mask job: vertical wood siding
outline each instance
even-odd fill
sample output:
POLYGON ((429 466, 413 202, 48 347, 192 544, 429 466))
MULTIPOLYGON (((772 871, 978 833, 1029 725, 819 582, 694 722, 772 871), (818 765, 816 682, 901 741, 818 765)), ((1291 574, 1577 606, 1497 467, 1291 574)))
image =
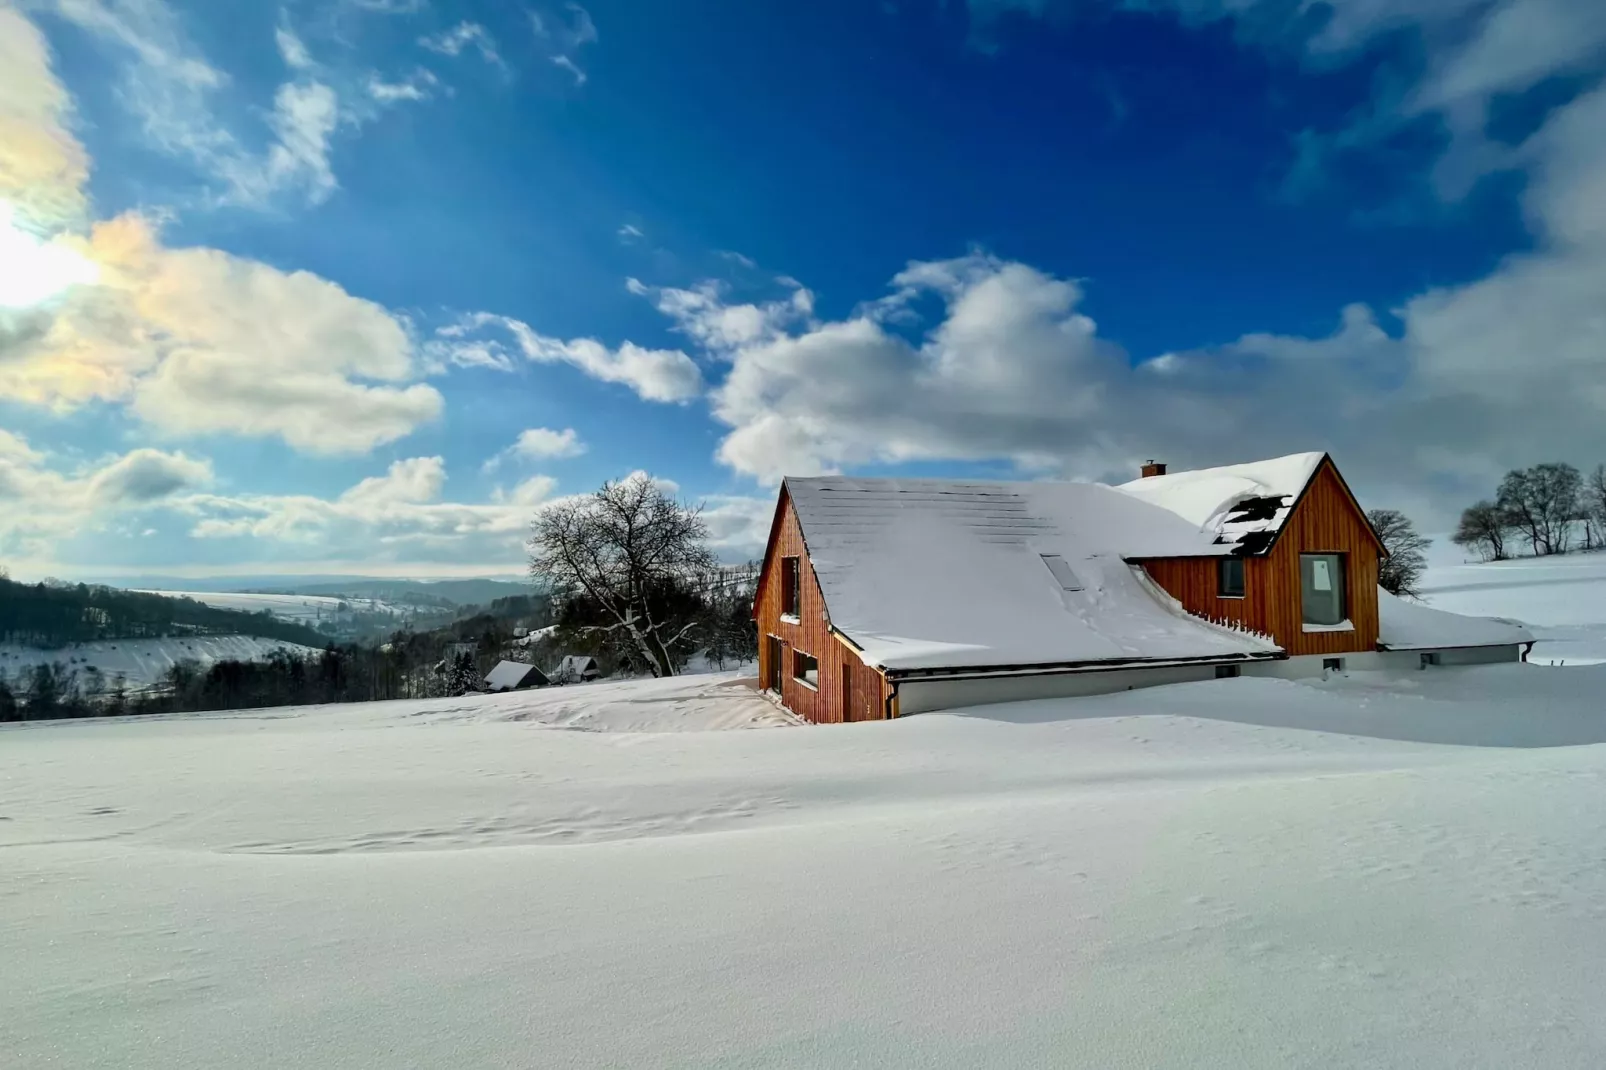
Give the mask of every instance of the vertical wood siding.
POLYGON ((1152 577, 1190 612, 1208 619, 1233 621, 1271 635, 1290 655, 1337 654, 1375 650, 1378 637, 1377 581, 1380 556, 1364 519, 1329 461, 1324 461, 1295 511, 1289 518, 1269 555, 1245 558, 1245 598, 1235 599, 1217 597, 1217 563, 1215 558, 1152 559, 1143 563, 1152 577), (1343 553, 1348 615, 1355 628, 1352 632, 1303 632, 1300 598, 1299 554, 1318 552, 1343 553))
POLYGON ((769 635, 781 639, 781 703, 808 721, 819 723, 880 719, 886 717, 886 700, 891 691, 880 672, 866 665, 848 643, 830 630, 824 600, 806 552, 802 532, 788 497, 783 489, 776 531, 766 556, 758 589, 756 613, 760 652, 760 682, 766 687, 771 677, 769 635), (791 555, 800 558, 800 604, 797 622, 781 619, 781 559, 791 555), (793 677, 792 659, 794 650, 810 654, 819 661, 818 688, 812 688, 793 677), (843 674, 849 675, 851 693, 844 703, 843 674))

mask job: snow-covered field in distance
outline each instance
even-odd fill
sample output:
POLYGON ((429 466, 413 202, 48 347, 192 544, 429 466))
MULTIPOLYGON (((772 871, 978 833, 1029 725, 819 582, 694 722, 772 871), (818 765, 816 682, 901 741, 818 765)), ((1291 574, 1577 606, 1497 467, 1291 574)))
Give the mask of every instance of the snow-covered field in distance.
MULTIPOLYGON (((799 727, 733 675, 579 685, 498 696, 0 727, 0 1065, 95 1067, 998 1067, 1601 1067, 1606 1053, 1606 668, 1504 665, 1304 682, 1240 679, 840 726, 799 727)), ((1606 617, 1577 607, 1581 627, 1606 617)))
POLYGON ((401 614, 405 609, 383 601, 364 599, 344 599, 332 596, 171 590, 154 590, 142 592, 176 598, 188 598, 213 608, 248 612, 269 611, 277 617, 302 623, 309 623, 334 616, 343 603, 350 610, 373 613, 401 614))
POLYGON ((315 649, 272 639, 248 636, 183 636, 151 639, 119 639, 73 644, 57 649, 42 649, 12 644, 0 644, 0 671, 12 677, 40 663, 56 663, 81 672, 91 667, 99 669, 108 688, 117 676, 122 676, 131 691, 155 685, 176 662, 194 661, 204 668, 220 660, 252 661, 265 659, 273 650, 282 649, 305 656, 320 653, 315 649))
POLYGON ((1606 662, 1606 551, 1478 563, 1459 560, 1460 548, 1435 544, 1431 552, 1430 566, 1423 582, 1424 602, 1452 612, 1517 619, 1529 625, 1538 641, 1530 658, 1535 661, 1576 665, 1606 662))

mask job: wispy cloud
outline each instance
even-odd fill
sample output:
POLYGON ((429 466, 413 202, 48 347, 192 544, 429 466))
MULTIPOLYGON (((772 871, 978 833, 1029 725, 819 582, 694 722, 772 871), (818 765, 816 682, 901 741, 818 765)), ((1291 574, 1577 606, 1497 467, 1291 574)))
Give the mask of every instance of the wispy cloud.
POLYGON ((432 71, 418 67, 411 75, 399 82, 386 81, 377 73, 370 74, 365 84, 365 88, 370 97, 378 103, 387 104, 408 101, 422 101, 430 98, 440 86, 440 80, 432 71))
POLYGON ((456 323, 440 328, 429 352, 446 355, 453 363, 508 368, 514 351, 530 362, 541 364, 565 363, 600 381, 626 385, 645 401, 684 402, 702 394, 702 375, 695 361, 679 350, 655 350, 628 342, 612 348, 592 338, 560 339, 542 335, 521 320, 480 311, 462 316, 456 323))
POLYGON ((576 87, 583 86, 588 80, 587 74, 579 65, 575 57, 581 47, 599 40, 597 28, 588 11, 578 3, 568 3, 565 7, 566 16, 544 17, 537 12, 529 12, 530 25, 537 39, 545 43, 551 51, 549 59, 552 64, 565 70, 574 78, 576 87))
POLYGON ((421 47, 441 55, 456 58, 467 49, 473 48, 487 64, 506 72, 510 69, 499 51, 495 40, 482 24, 465 21, 440 33, 419 38, 418 42, 421 47))

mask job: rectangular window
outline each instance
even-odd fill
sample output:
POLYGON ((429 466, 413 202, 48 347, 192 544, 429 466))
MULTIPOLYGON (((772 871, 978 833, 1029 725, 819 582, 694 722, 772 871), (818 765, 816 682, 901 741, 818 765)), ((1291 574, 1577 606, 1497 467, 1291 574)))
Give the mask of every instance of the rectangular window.
POLYGON ((784 645, 778 637, 772 635, 766 637, 767 683, 768 689, 778 695, 782 691, 783 667, 783 655, 784 645))
POLYGON ((841 667, 841 691, 842 709, 841 718, 843 722, 849 722, 857 719, 854 706, 853 689, 853 676, 851 664, 845 660, 841 667))
POLYGON ((1218 596, 1226 598, 1241 598, 1245 596, 1245 560, 1240 557, 1222 557, 1218 563, 1218 596))
POLYGON ((1440 663, 1440 656, 1438 652, 1422 652, 1420 655, 1420 668, 1425 669, 1431 666, 1438 666, 1440 663))
POLYGON ((1061 555, 1049 554, 1041 554, 1040 556, 1062 589, 1068 591, 1081 591, 1083 587, 1070 567, 1061 555))
POLYGON ((783 557, 781 574, 782 586, 781 596, 782 600, 781 611, 783 615, 797 617, 800 612, 800 557, 783 557))
POLYGON ((1342 624, 1346 620, 1344 558, 1338 554, 1300 554, 1301 599, 1303 622, 1308 625, 1331 626, 1342 624))
POLYGON ((1344 668, 1344 660, 1341 658, 1325 658, 1323 661, 1323 668, 1324 672, 1331 671, 1338 672, 1342 672, 1344 668))
POLYGON ((1234 665, 1216 665, 1215 675, 1217 679, 1236 678, 1240 676, 1240 666, 1234 665))
POLYGON ((818 684, 818 663, 816 658, 801 651, 793 650, 793 678, 817 690, 818 684))

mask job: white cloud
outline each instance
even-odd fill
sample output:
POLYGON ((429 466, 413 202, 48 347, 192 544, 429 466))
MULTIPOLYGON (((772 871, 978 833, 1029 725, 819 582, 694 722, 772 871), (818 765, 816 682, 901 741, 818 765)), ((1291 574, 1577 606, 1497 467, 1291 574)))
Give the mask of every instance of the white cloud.
POLYGON ((587 80, 587 75, 568 55, 559 55, 550 58, 553 64, 567 71, 573 76, 576 87, 583 86, 587 80))
POLYGON ((464 21, 453 27, 437 34, 420 37, 417 43, 427 50, 450 57, 457 57, 466 49, 472 46, 486 63, 505 71, 508 67, 499 52, 495 40, 482 24, 464 21))
POLYGON ((365 84, 366 90, 371 98, 382 105, 406 101, 422 101, 430 98, 439 85, 439 78, 432 72, 423 68, 418 68, 404 80, 399 82, 386 81, 377 73, 370 74, 365 84))
POLYGON ((725 303, 726 285, 716 280, 706 281, 691 289, 648 286, 631 277, 626 286, 631 293, 651 299, 657 309, 675 322, 676 330, 710 351, 724 352, 779 337, 789 325, 810 322, 814 303, 812 293, 793 280, 785 280, 793 292, 786 298, 760 304, 749 303, 729 304, 725 303))
POLYGON ((286 25, 282 23, 275 31, 275 39, 282 58, 288 67, 298 70, 310 68, 313 64, 311 56, 303 41, 286 25))
POLYGON ((589 77, 574 58, 580 48, 599 39, 597 28, 588 11, 576 2, 565 4, 566 17, 547 18, 534 11, 527 13, 533 34, 550 49, 549 61, 572 75, 576 87, 585 85, 589 77))
POLYGON ((67 130, 73 106, 63 86, 49 74, 49 49, 41 33, 16 10, 0 6, 0 69, 8 73, 0 81, 0 196, 12 202, 19 214, 33 225, 48 229, 81 223, 89 208, 83 191, 88 177, 88 156, 67 130))
POLYGON ((665 402, 686 401, 701 394, 702 376, 696 362, 679 350, 653 350, 627 342, 614 349, 590 338, 563 340, 541 335, 521 320, 482 312, 465 315, 457 322, 438 330, 432 352, 462 364, 459 356, 465 349, 486 354, 485 364, 509 354, 508 345, 502 339, 485 335, 501 332, 527 360, 538 363, 566 363, 601 381, 627 385, 645 400, 665 402))
POLYGON ((558 431, 546 428, 534 428, 523 431, 509 451, 513 455, 527 459, 570 458, 583 454, 587 448, 574 429, 568 428, 558 431))
MULTIPOLYGON (((72 287, 54 302, 0 318, 0 396, 38 405, 67 409, 94 400, 126 404, 159 432, 274 435, 303 450, 354 453, 400 437, 439 414, 442 398, 430 387, 416 383, 412 342, 403 323, 381 307, 307 272, 287 272, 208 248, 168 249, 154 223, 136 213, 95 224, 87 235, 57 234, 52 243, 96 265, 96 281, 72 287)), ((0 198, 24 204, 85 204, 81 189, 59 187, 83 180, 82 150, 65 126, 67 98, 31 25, 0 10, 0 49, 11 61, 1 98, 33 102, 28 109, 13 109, 13 163, 0 173, 0 198)), ((315 99, 287 107, 317 130, 320 111, 315 99)), ((287 129, 287 154, 307 151, 287 129)))
POLYGON ((58 541, 119 513, 136 512, 172 501, 183 492, 192 492, 208 486, 215 478, 209 461, 145 448, 77 467, 32 446, 20 436, 0 429, 0 552, 8 556, 48 553, 58 541))
POLYGON ((1541 244, 1535 251, 1512 256, 1482 281, 1420 293, 1397 310, 1401 326, 1391 333, 1364 304, 1344 308, 1332 335, 1310 338, 1251 333, 1225 346, 1170 353, 1137 365, 1082 312, 1083 294, 1075 282, 981 253, 944 261, 912 263, 891 280, 887 296, 865 302, 848 318, 823 321, 787 303, 728 305, 719 284, 665 291, 632 285, 710 353, 731 362, 728 377, 711 392, 713 415, 729 429, 717 452, 722 463, 760 479, 914 460, 1014 460, 1019 466, 1093 478, 1127 475, 1137 460, 1152 455, 1191 467, 1307 449, 1334 450, 1347 474, 1377 501, 1421 507, 1440 523, 1471 494, 1486 494, 1505 468, 1550 458, 1600 460, 1599 428, 1606 419, 1606 381, 1598 374, 1606 343, 1606 141, 1606 86, 1563 106, 1519 151, 1532 171, 1525 204, 1541 244), (914 316, 936 300, 942 311, 930 322, 914 316))
POLYGON ((88 480, 88 493, 93 502, 110 505, 145 504, 168 497, 182 490, 205 486, 213 481, 213 470, 209 461, 193 459, 181 453, 167 453, 147 447, 134 450, 95 472, 88 480))
POLYGON ((629 244, 639 241, 645 236, 643 230, 632 224, 626 223, 619 227, 616 234, 620 241, 629 244))
POLYGON ((281 56, 297 78, 277 88, 268 118, 266 144, 260 149, 251 148, 217 117, 213 98, 229 85, 229 79, 204 59, 185 34, 177 16, 163 0, 48 0, 58 14, 91 33, 125 59, 121 100, 142 123, 149 145, 188 160, 215 186, 210 195, 216 203, 261 208, 288 194, 316 203, 325 199, 338 187, 329 164, 330 140, 343 121, 355 127, 357 116, 342 112, 336 89, 311 77, 312 59, 303 42, 283 23, 274 34, 281 56))
POLYGON ((344 2, 355 8, 381 14, 403 15, 415 13, 428 6, 428 0, 344 0, 344 2))

